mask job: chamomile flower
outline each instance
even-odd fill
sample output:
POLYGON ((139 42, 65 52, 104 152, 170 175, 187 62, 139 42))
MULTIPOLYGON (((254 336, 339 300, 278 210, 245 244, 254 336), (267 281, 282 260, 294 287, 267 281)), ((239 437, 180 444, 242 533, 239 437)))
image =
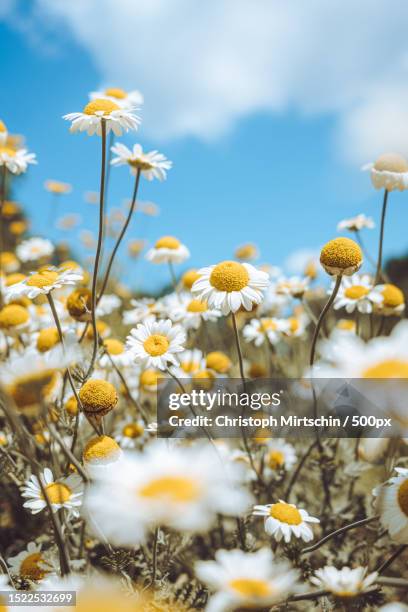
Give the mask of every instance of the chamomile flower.
POLYGON ((193 377, 197 372, 206 368, 206 362, 204 358, 201 350, 195 348, 191 350, 185 350, 178 355, 179 366, 176 370, 176 375, 180 378, 185 379, 193 377))
POLYGON ((140 363, 146 368, 158 368, 162 370, 166 369, 168 364, 178 365, 176 354, 182 352, 184 349, 183 345, 186 339, 186 335, 182 328, 178 325, 173 326, 171 321, 168 319, 160 321, 148 321, 144 324, 138 324, 137 327, 131 330, 126 343, 127 348, 131 353, 136 363, 140 363))
POLYGON ((256 245, 251 243, 247 243, 238 247, 235 251, 235 258, 241 261, 253 261, 259 257, 259 251, 256 245))
POLYGON ((111 150, 117 157, 113 158, 111 164, 118 166, 128 164, 130 168, 131 173, 135 174, 139 171, 147 180, 151 181, 155 178, 161 181, 165 180, 167 171, 172 168, 172 162, 167 159, 164 155, 155 150, 144 154, 141 144, 135 144, 132 150, 128 149, 125 145, 118 143, 111 150))
POLYGON ((179 531, 198 532, 207 530, 215 520, 217 513, 227 515, 238 516, 248 508, 251 498, 248 492, 243 488, 242 471, 238 465, 229 466, 226 472, 212 447, 202 445, 193 447, 169 447, 160 440, 149 444, 142 453, 127 453, 120 465, 120 469, 107 470, 90 486, 85 502, 85 511, 88 516, 92 516, 108 539, 115 544, 132 546, 143 540, 147 530, 157 526, 166 526, 179 531))
POLYGON ((388 153, 380 156, 375 163, 366 165, 363 169, 370 170, 372 184, 377 189, 385 189, 388 191, 398 190, 402 191, 408 187, 408 162, 403 156, 397 153, 388 153))
POLYGON ((117 295, 111 294, 104 295, 100 299, 98 303, 96 312, 98 317, 100 317, 108 315, 120 308, 122 301, 117 295))
POLYGON ((0 253, 0 262, 1 270, 5 272, 6 274, 10 274, 16 272, 20 267, 20 263, 17 257, 12 252, 8 251, 3 251, 5 252, 0 253))
MULTIPOLYGON (((373 309, 373 302, 379 302, 381 298, 374 294, 372 290, 372 278, 368 275, 359 275, 357 274, 352 277, 347 277, 343 278, 333 306, 336 311, 344 307, 347 313, 353 313, 356 309, 362 313, 371 313, 373 309)), ((328 293, 331 294, 333 291, 333 285, 328 293)))
POLYGON ((59 181, 49 179, 44 182, 44 188, 51 193, 59 195, 69 194, 72 190, 72 185, 59 181))
POLYGON ((102 435, 90 439, 85 446, 83 452, 83 461, 85 466, 90 470, 107 467, 115 464, 123 458, 123 454, 118 444, 114 438, 106 435, 102 435))
POLYGON ((19 175, 26 172, 29 164, 37 164, 36 155, 27 151, 27 149, 14 149, 6 145, 0 145, 0 167, 6 167, 9 172, 16 175, 19 175))
POLYGON ((365 228, 369 229, 373 229, 375 226, 374 220, 370 217, 368 217, 364 214, 360 214, 352 218, 345 219, 339 222, 337 226, 337 230, 340 231, 346 229, 352 232, 357 232, 365 228))
POLYGON ((10 573, 15 576, 37 582, 42 580, 51 574, 56 573, 55 560, 54 556, 48 552, 44 552, 41 545, 34 542, 29 542, 25 550, 13 557, 8 558, 7 562, 10 568, 10 573))
POLYGON ((281 295, 285 295, 300 299, 304 294, 308 288, 311 279, 307 276, 303 278, 296 276, 291 277, 278 279, 275 288, 276 292, 281 295))
POLYGON ((22 281, 14 284, 6 289, 6 301, 18 299, 24 296, 33 299, 40 295, 46 295, 55 289, 59 289, 67 285, 73 285, 82 280, 82 275, 74 271, 70 270, 62 271, 56 268, 50 267, 31 274, 22 281))
POLYGON ((135 325, 142 322, 145 322, 147 318, 153 319, 163 313, 163 310, 161 301, 150 298, 143 298, 139 299, 132 299, 131 302, 133 309, 123 311, 123 321, 124 325, 135 325))
POLYGON ((214 371, 219 374, 226 374, 230 371, 232 367, 232 363, 230 359, 224 352, 220 351, 212 351, 207 354, 206 359, 206 367, 209 369, 214 371))
POLYGON ((165 263, 181 263, 190 257, 190 253, 187 247, 181 243, 178 239, 172 236, 164 236, 157 240, 153 248, 149 249, 146 255, 146 259, 151 262, 156 264, 165 263))
MULTIPOLYGON (((81 478, 74 473, 66 478, 55 480, 52 471, 46 467, 40 477, 53 511, 57 512, 60 508, 64 508, 75 516, 79 516, 78 509, 82 505, 83 485, 81 478)), ((37 514, 47 507, 39 481, 35 475, 31 475, 22 488, 22 496, 28 500, 23 505, 23 507, 30 509, 32 514, 37 514)))
POLYGON ((107 351, 100 357, 99 362, 101 368, 104 368, 109 370, 115 367, 121 368, 129 366, 132 362, 132 358, 124 343, 118 339, 112 338, 108 338, 103 341, 104 350, 107 351))
POLYGON ((0 121, 0 145, 2 145, 2 146, 6 144, 8 136, 8 132, 7 128, 5 124, 1 119, 0 121))
POLYGON ((128 417, 117 425, 113 435, 122 449, 133 449, 142 446, 148 438, 148 433, 143 422, 139 419, 135 419, 131 417, 128 417))
POLYGON ((16 304, 9 304, 0 309, 0 329, 8 335, 19 335, 28 330, 31 320, 29 310, 23 306, 16 304))
POLYGON ((215 561, 200 561, 195 563, 195 572, 199 580, 206 584, 215 594, 211 596, 206 608, 207 612, 230 612, 237 609, 266 609, 275 603, 284 599, 291 593, 297 590, 297 582, 298 572, 290 567, 288 563, 274 561, 273 553, 264 547, 256 552, 246 553, 240 550, 220 550, 215 553, 215 561))
POLYGON ((408 544, 408 469, 399 467, 394 469, 397 474, 373 492, 377 499, 377 507, 380 513, 380 519, 382 524, 388 531, 392 539, 402 544, 408 544))
POLYGON ((284 469, 284 470, 289 471, 296 463, 297 459, 296 452, 293 446, 281 439, 269 439, 266 445, 263 459, 264 471, 267 476, 271 476, 284 469))
POLYGON ((324 568, 318 569, 309 580, 321 590, 328 591, 338 598, 345 599, 351 599, 363 594, 369 587, 373 585, 378 576, 377 572, 367 574, 367 567, 358 567, 353 569, 349 567, 344 567, 340 570, 332 566, 325 566, 324 568))
POLYGON ((116 136, 121 136, 123 131, 136 130, 140 122, 140 118, 134 112, 135 108, 123 108, 115 102, 107 99, 100 99, 96 98, 90 102, 84 107, 83 112, 69 113, 62 118, 71 122, 70 132, 78 132, 86 131, 89 136, 96 134, 100 136, 102 133, 102 123, 104 120, 106 127, 106 133, 110 133, 111 129, 116 136))
POLYGON ((143 96, 138 90, 126 91, 121 88, 113 87, 109 87, 99 91, 91 92, 89 96, 91 100, 106 99, 115 103, 124 108, 133 108, 142 105, 144 101, 143 96))
POLYGON ((363 262, 363 255, 360 246, 354 241, 345 237, 340 237, 332 240, 325 244, 320 253, 320 263, 328 274, 334 276, 343 275, 350 276, 359 270, 363 262))
POLYGON ((306 542, 312 541, 314 535, 312 530, 308 523, 319 523, 320 520, 311 516, 303 509, 298 509, 296 505, 287 503, 279 499, 279 502, 272 504, 255 506, 253 513, 256 516, 263 516, 265 523, 265 531, 279 542, 283 539, 288 544, 292 537, 299 538, 306 542))
POLYGON ((273 345, 277 344, 282 337, 282 333, 288 329, 288 324, 284 320, 273 318, 265 318, 258 319, 252 319, 249 324, 245 325, 242 332, 244 339, 248 342, 253 342, 255 346, 259 347, 267 340, 273 345))
POLYGON ((215 321, 223 315, 219 310, 209 308, 207 302, 196 299, 189 294, 184 293, 182 294, 171 294, 165 301, 165 306, 170 317, 173 321, 181 323, 186 330, 193 329, 197 330, 204 321, 215 321))
POLYGON ((24 263, 36 261, 51 257, 55 250, 53 245, 50 240, 38 237, 34 237, 26 240, 17 246, 16 253, 19 259, 24 263))
POLYGON ((218 264, 198 270, 200 277, 192 287, 192 292, 199 300, 207 302, 210 307, 220 309, 224 315, 237 311, 242 307, 248 311, 252 310, 254 304, 261 304, 263 297, 263 292, 268 286, 268 274, 257 269, 250 264, 231 261, 224 261, 218 264))
POLYGON ((401 316, 405 309, 405 297, 400 288, 392 284, 388 283, 375 286, 370 295, 370 299, 374 302, 374 312, 387 316, 401 316))

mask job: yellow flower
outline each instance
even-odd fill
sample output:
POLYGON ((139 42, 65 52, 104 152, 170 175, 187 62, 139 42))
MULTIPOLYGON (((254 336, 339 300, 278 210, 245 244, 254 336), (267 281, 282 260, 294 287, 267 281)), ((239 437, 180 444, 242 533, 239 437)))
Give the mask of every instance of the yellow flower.
POLYGON ((320 262, 328 274, 333 275, 351 275, 357 271, 361 266, 363 262, 363 255, 361 249, 357 243, 351 239, 344 237, 340 237, 330 241, 324 245, 321 251, 320 258, 320 262))

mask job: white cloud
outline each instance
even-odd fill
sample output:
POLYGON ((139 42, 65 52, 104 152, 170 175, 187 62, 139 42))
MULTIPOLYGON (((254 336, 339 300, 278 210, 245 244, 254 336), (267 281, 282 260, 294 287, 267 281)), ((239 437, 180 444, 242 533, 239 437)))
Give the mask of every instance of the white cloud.
POLYGON ((145 96, 146 106, 143 112, 145 129, 156 137, 169 138, 190 135, 211 139, 220 136, 242 118, 258 111, 276 112, 293 111, 305 114, 327 113, 334 115, 338 127, 336 141, 342 154, 354 163, 370 160, 385 148, 400 150, 408 154, 408 38, 406 32, 408 5, 404 0, 330 0, 177 0, 36 0, 36 27, 54 20, 71 30, 78 41, 92 56, 99 70, 102 83, 140 88, 145 96))

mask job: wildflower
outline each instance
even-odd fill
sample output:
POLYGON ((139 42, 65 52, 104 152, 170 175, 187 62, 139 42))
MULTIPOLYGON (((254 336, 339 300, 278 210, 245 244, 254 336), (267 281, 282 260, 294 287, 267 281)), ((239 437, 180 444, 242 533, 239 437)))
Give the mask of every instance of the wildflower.
POLYGON ((220 374, 225 374, 232 368, 232 363, 228 356, 224 353, 220 351, 214 351, 207 354, 206 359, 206 367, 220 374))
POLYGON ((6 145, 0 145, 0 167, 6 167, 9 172, 16 175, 19 175, 26 172, 29 164, 37 164, 35 153, 28 153, 27 149, 18 149, 16 150, 6 145))
POLYGON ((134 107, 126 109, 122 108, 116 103, 106 99, 100 99, 94 99, 85 106, 83 112, 77 112, 68 114, 63 117, 64 119, 72 122, 70 129, 71 132, 81 131, 86 131, 88 135, 102 135, 102 121, 104 121, 106 126, 106 134, 112 130, 116 136, 121 136, 123 131, 136 130, 140 122, 140 118, 134 114, 134 107))
POLYGON ((126 449, 132 449, 136 448, 145 442, 147 438, 147 432, 143 423, 141 420, 132 419, 131 417, 127 417, 125 420, 118 424, 115 430, 114 435, 121 448, 126 449))
POLYGON ((16 247, 16 254, 23 263, 41 260, 41 259, 51 257, 54 252, 54 247, 50 240, 36 237, 25 240, 16 247))
POLYGON ((121 88, 113 87, 109 87, 101 91, 91 92, 89 96, 91 100, 104 99, 110 100, 114 102, 120 106, 124 108, 133 108, 143 104, 143 95, 137 90, 127 92, 121 88))
POLYGON ((51 193, 58 195, 69 194, 72 190, 72 184, 62 182, 49 179, 44 184, 44 188, 51 193))
POLYGON ((241 261, 251 261, 257 259, 259 256, 259 252, 255 244, 248 243, 241 246, 236 249, 235 254, 235 258, 241 261))
POLYGON ((25 296, 32 300, 40 295, 46 295, 55 289, 59 289, 67 285, 72 285, 82 279, 81 275, 75 272, 69 270, 61 271, 56 268, 49 267, 31 274, 22 281, 8 287, 6 291, 6 300, 9 301, 25 296))
POLYGON ((379 314, 387 316, 398 316, 402 315, 405 309, 405 298, 401 289, 394 285, 387 283, 389 284, 376 285, 370 294, 370 298, 374 303, 374 311, 379 314))
POLYGON ((295 465, 297 458, 294 447, 281 439, 269 439, 266 445, 265 452, 263 459, 265 474, 270 476, 283 469, 288 471, 295 465))
POLYGON ((220 550, 215 553, 215 561, 200 561, 195 564, 195 572, 199 580, 205 583, 215 594, 211 596, 207 609, 213 612, 228 612, 238 609, 266 609, 275 603, 284 599, 297 588, 297 581, 298 573, 285 562, 278 563, 273 560, 273 553, 269 550, 264 548, 252 553, 246 553, 239 550, 220 550))
POLYGON ((41 545, 29 542, 25 550, 13 557, 8 558, 7 562, 10 567, 10 572, 14 575, 24 579, 35 581, 43 580, 45 577, 51 573, 55 573, 55 560, 52 555, 43 552, 41 545))
POLYGON ((149 444, 141 454, 126 454, 118 469, 111 469, 102 473, 95 483, 91 485, 85 503, 85 510, 88 515, 92 516, 111 542, 120 545, 134 545, 143 540, 147 530, 157 525, 166 526, 176 530, 190 532, 205 531, 210 527, 216 518, 217 513, 236 516, 245 511, 251 498, 242 485, 242 471, 238 465, 229 466, 228 473, 224 471, 217 455, 211 447, 205 446, 169 448, 159 440, 149 444))
POLYGON ((253 342, 256 347, 260 346, 264 343, 266 339, 273 345, 277 344, 281 338, 283 332, 289 327, 284 320, 272 318, 263 318, 261 319, 252 319, 243 329, 243 336, 247 342, 253 342))
POLYGON ((171 320, 165 320, 161 321, 148 321, 144 324, 138 324, 137 327, 131 330, 126 343, 128 349, 137 363, 141 363, 145 368, 158 368, 162 370, 166 369, 168 363, 178 366, 178 361, 175 354, 183 351, 184 347, 182 346, 186 339, 185 333, 179 325, 173 326, 171 320))
POLYGON ((120 368, 125 367, 130 365, 132 361, 132 357, 126 349, 125 344, 121 341, 114 338, 106 338, 103 343, 104 348, 107 354, 102 355, 98 362, 102 368, 111 369, 115 366, 120 368))
POLYGON ((160 380, 163 380, 163 374, 160 370, 150 369, 145 369, 140 375, 139 383, 142 390, 149 392, 156 392, 160 380))
POLYGON ((90 379, 84 383, 79 392, 79 397, 85 413, 89 417, 95 417, 100 418, 104 416, 114 409, 118 402, 118 396, 115 388, 110 382, 100 379, 90 379))
POLYGON ((379 510, 381 523, 385 529, 387 529, 392 539, 401 544, 408 544, 408 469, 396 467, 394 471, 398 474, 392 477, 385 483, 373 491, 377 499, 377 506, 379 510))
MULTIPOLYGON (((46 467, 40 477, 53 511, 56 512, 61 508, 65 508, 75 516, 79 516, 78 508, 82 503, 83 487, 81 478, 74 473, 66 478, 55 480, 52 471, 46 467)), ((32 514, 37 514, 47 507, 46 501, 43 495, 40 484, 36 476, 32 475, 26 482, 22 489, 22 496, 28 500, 22 506, 30 509, 32 514)))
POLYGON ((71 317, 78 321, 83 322, 90 321, 91 317, 91 291, 86 288, 81 288, 73 291, 68 297, 66 301, 66 306, 67 310, 71 317))
POLYGON ((320 256, 320 263, 328 274, 333 275, 352 275, 360 268, 363 262, 363 255, 361 249, 357 243, 348 238, 340 237, 330 241, 322 248, 320 256))
POLYGON ((265 517, 265 531, 279 542, 283 539, 288 544, 292 537, 299 538, 306 542, 312 540, 314 536, 311 527, 306 523, 320 523, 319 519, 311 516, 304 509, 298 509, 295 505, 279 500, 279 502, 272 504, 255 506, 253 513, 256 516, 261 516, 265 517))
POLYGON ((2 270, 7 274, 15 272, 20 268, 20 264, 16 256, 12 253, 8 251, 3 251, 5 252, 0 253, 0 269, 2 270))
POLYGON ((166 301, 166 307, 170 317, 177 322, 182 322, 183 326, 186 330, 193 329, 198 329, 203 321, 214 321, 221 317, 221 312, 218 310, 209 308, 207 302, 196 299, 191 296, 191 294, 171 294, 166 301))
POLYGON ((276 285, 275 289, 278 295, 287 295, 299 299, 301 299, 308 288, 310 280, 308 276, 301 278, 297 276, 293 276, 285 279, 279 279, 276 285))
POLYGON ((371 174, 371 179, 373 186, 377 189, 385 189, 388 191, 396 190, 397 189, 402 191, 408 187, 408 162, 403 156, 397 153, 388 153, 380 156, 374 164, 369 164, 363 168, 365 169, 369 169, 371 174))
POLYGON ((187 259, 190 255, 189 249, 176 238, 172 236, 165 236, 157 240, 154 247, 148 250, 145 258, 153 263, 181 263, 187 259))
POLYGON ((189 269, 182 275, 181 280, 182 287, 187 290, 191 290, 192 287, 195 281, 199 279, 199 275, 196 269, 189 269))
POLYGON ((172 162, 166 159, 164 155, 155 150, 144 154, 141 144, 135 144, 132 151, 122 144, 118 143, 112 148, 112 152, 118 157, 113 158, 111 164, 117 166, 127 164, 129 165, 131 173, 135 175, 139 171, 147 180, 151 181, 155 178, 161 181, 166 180, 166 173, 172 166, 172 162))
POLYGON ((18 335, 25 331, 29 327, 30 321, 30 313, 26 308, 18 304, 10 304, 3 307, 0 311, 0 329, 11 335, 18 335))
MULTIPOLYGON (((351 278, 343 278, 333 306, 335 310, 345 307, 346 313, 353 313, 356 309, 362 313, 371 313, 373 309, 373 302, 379 302, 381 298, 377 297, 372 290, 372 281, 369 275, 356 275, 351 278)), ((332 286, 330 293, 334 290, 332 286)))
POLYGON ((56 346, 60 341, 59 333, 57 327, 51 327, 40 330, 36 342, 36 346, 39 352, 44 353, 50 350, 56 346))
POLYGON ((121 307, 121 299, 116 295, 107 295, 102 296, 99 301, 97 308, 97 316, 100 317, 105 316, 111 314, 115 310, 121 307))
POLYGON ((254 304, 260 304, 263 296, 262 292, 268 287, 268 274, 258 270, 250 264, 246 263, 241 264, 233 261, 225 261, 215 265, 197 270, 201 277, 193 284, 192 291, 201 301, 207 301, 210 307, 220 309, 224 315, 238 311, 242 306, 248 311, 252 310, 254 304))
POLYGON ((340 570, 332 566, 327 566, 314 572, 316 574, 310 578, 310 581, 320 589, 331 592, 335 597, 343 599, 350 599, 358 596, 364 593, 375 581, 378 575, 376 571, 367 575, 367 567, 359 567, 352 569, 348 567, 344 567, 340 570))
POLYGON ((374 220, 370 217, 363 214, 360 214, 355 217, 343 220, 338 223, 337 228, 338 231, 345 229, 349 230, 351 232, 357 232, 364 228, 373 229, 375 226, 374 220))
POLYGON ((7 141, 8 136, 8 132, 7 128, 5 124, 1 119, 0 122, 0 145, 5 145, 7 141))
POLYGON ((85 446, 83 453, 83 462, 88 467, 93 467, 106 466, 116 462, 122 458, 122 452, 117 442, 110 436, 103 435, 92 438, 85 446))

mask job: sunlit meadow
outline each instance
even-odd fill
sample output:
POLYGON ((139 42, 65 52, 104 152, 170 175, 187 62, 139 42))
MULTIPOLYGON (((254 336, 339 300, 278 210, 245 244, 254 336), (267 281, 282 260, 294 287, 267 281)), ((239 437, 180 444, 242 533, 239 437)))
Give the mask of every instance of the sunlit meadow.
POLYGON ((333 438, 318 435, 283 439, 266 430, 253 437, 178 439, 157 439, 157 390, 169 381, 182 393, 191 382, 210 390, 218 379, 239 379, 242 384, 272 378, 303 379, 303 393, 313 393, 313 378, 364 379, 408 379, 408 331, 404 293, 383 258, 388 215, 399 215, 387 206, 397 191, 408 190, 408 162, 402 155, 386 152, 364 168, 378 199, 378 207, 339 221, 321 248, 320 258, 305 257, 300 276, 287 276, 271 261, 264 261, 256 243, 241 244, 222 261, 213 261, 210 240, 205 267, 195 267, 194 228, 185 244, 175 235, 158 235, 150 245, 140 228, 129 231, 136 211, 154 219, 158 211, 142 200, 146 181, 171 181, 172 163, 163 152, 142 148, 144 100, 140 91, 125 91, 116 85, 84 96, 82 107, 60 118, 79 149, 89 137, 98 143, 89 165, 100 169, 99 191, 86 194, 88 210, 99 210, 93 231, 81 229, 82 220, 60 204, 75 186, 50 177, 43 187, 51 223, 67 232, 76 230, 92 257, 87 258, 30 230, 29 206, 17 200, 20 178, 41 162, 20 137, 8 131, 9 116, 0 120, 0 455, 1 477, 0 520, 0 590, 32 594, 50 591, 77 591, 76 610, 87 611, 290 610, 407 610, 408 478, 405 404, 395 401, 388 411, 401 424, 401 436, 333 438), (143 260, 167 270, 168 284, 148 296, 129 288, 125 270, 143 260), (128 200, 122 209, 111 208, 110 179, 119 172, 128 186, 128 200), (365 246, 367 233, 376 233, 376 251, 368 253, 365 246), (130 148, 120 140, 125 132, 135 140, 130 148))

